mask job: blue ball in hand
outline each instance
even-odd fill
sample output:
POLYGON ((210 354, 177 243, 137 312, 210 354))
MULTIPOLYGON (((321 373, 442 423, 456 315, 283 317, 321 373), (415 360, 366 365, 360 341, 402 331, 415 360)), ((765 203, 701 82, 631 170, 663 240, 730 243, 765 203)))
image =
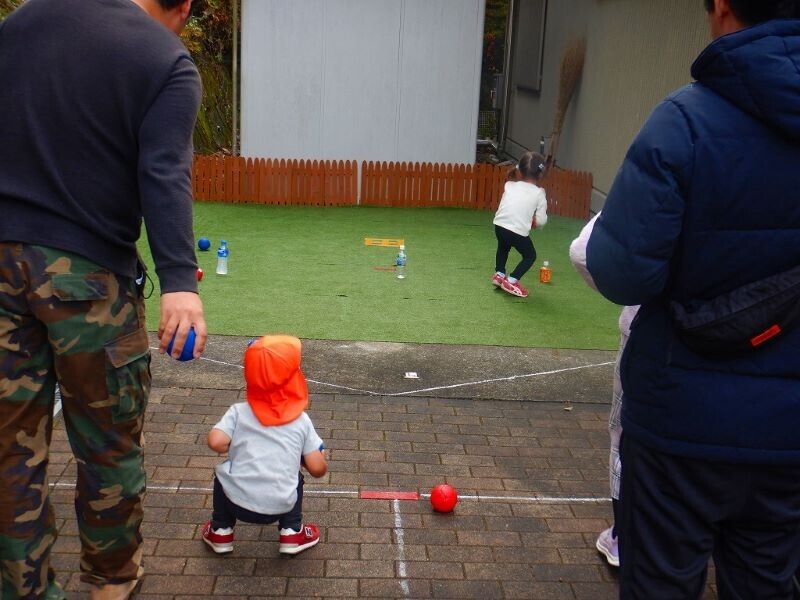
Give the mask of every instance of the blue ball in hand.
POLYGON ((207 251, 211 248, 211 243, 209 239, 205 237, 201 237, 198 241, 198 248, 202 251, 207 251))
MULTIPOLYGON (((196 339, 194 328, 190 328, 181 353, 177 360, 183 362, 191 360, 194 358, 193 354, 195 342, 195 337, 196 339)), ((168 346, 167 352, 171 357, 176 334, 174 334, 168 346)))

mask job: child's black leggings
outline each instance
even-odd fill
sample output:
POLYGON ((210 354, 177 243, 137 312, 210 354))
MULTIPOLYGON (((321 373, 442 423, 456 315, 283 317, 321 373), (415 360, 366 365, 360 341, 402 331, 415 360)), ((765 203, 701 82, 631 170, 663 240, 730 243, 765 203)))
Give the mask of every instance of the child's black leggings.
POLYGON ((536 259, 537 255, 533 243, 529 236, 522 236, 495 224, 495 231, 498 243, 496 255, 496 271, 506 273, 506 265, 510 250, 512 247, 522 255, 522 259, 509 276, 519 280, 530 270, 536 259))

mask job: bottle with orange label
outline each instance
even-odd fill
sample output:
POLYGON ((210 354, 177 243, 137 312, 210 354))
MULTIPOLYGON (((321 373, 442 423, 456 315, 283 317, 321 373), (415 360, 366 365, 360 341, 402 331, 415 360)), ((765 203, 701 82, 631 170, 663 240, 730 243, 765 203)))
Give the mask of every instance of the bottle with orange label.
POLYGON ((551 274, 552 276, 551 270, 549 266, 549 261, 544 261, 542 266, 540 270, 540 283, 549 284, 551 281, 551 274))

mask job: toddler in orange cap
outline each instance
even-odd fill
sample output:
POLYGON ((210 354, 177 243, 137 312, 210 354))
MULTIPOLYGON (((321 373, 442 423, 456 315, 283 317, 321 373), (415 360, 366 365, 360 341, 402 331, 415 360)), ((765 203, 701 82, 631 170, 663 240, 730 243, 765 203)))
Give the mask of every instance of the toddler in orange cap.
POLYGON ((301 463, 313 477, 322 477, 327 471, 327 463, 323 452, 324 446, 305 410, 308 404, 308 391, 306 381, 300 369, 301 357, 301 342, 294 336, 270 335, 252 342, 245 351, 244 368, 247 401, 232 405, 208 435, 208 445, 214 451, 228 454, 227 460, 217 466, 214 484, 212 519, 205 523, 202 534, 203 539, 217 554, 233 551, 234 529, 237 520, 259 524, 278 523, 280 531, 280 553, 296 554, 317 544, 319 540, 319 528, 313 524, 303 524, 302 516, 303 476, 300 471, 301 463))

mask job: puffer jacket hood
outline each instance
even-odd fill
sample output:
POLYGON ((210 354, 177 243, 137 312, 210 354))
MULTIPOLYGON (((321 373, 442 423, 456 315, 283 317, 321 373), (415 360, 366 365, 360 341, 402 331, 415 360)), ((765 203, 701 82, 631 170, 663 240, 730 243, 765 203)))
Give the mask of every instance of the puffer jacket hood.
POLYGON ((692 76, 699 82, 755 118, 795 140, 800 140, 800 20, 792 19, 771 21, 720 37, 706 48, 692 65, 692 76))

